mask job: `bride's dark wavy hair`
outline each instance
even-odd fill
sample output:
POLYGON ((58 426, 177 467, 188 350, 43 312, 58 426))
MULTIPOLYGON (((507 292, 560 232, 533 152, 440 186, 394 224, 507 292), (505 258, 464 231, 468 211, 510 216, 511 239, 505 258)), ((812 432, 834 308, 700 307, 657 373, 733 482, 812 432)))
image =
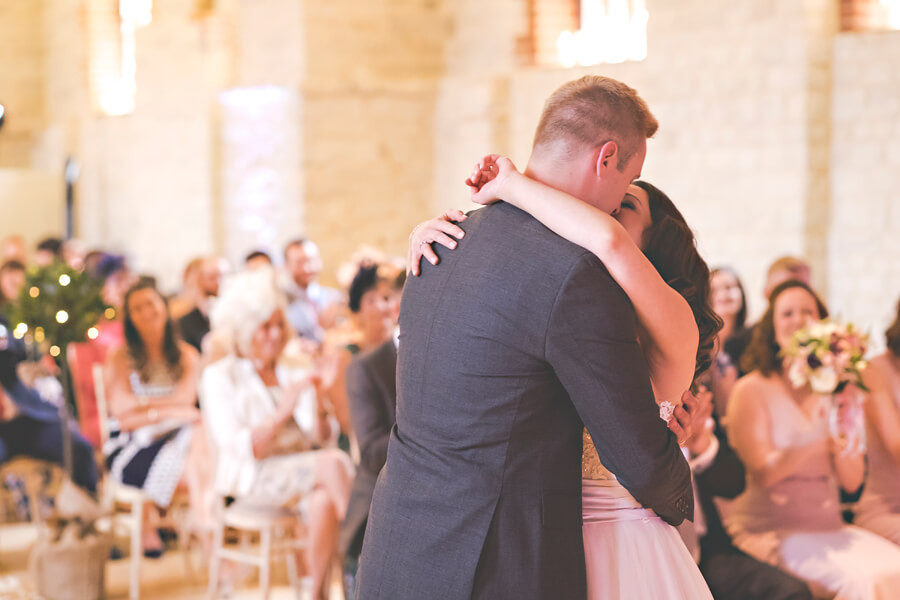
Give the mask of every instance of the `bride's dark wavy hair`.
POLYGON ((667 195, 653 185, 642 180, 633 182, 648 194, 651 224, 643 233, 643 252, 666 282, 686 299, 692 310, 699 332, 699 339, 694 378, 706 371, 712 363, 716 335, 723 325, 721 318, 711 309, 710 269, 697 250, 695 236, 682 215, 667 195))

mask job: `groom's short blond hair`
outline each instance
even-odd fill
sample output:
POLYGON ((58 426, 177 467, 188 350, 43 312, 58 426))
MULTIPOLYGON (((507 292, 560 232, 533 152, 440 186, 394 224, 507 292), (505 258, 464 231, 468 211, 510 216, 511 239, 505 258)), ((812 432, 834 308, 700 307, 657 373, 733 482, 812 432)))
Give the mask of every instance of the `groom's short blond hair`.
POLYGON ((615 79, 594 75, 587 75, 579 79, 568 82, 556 90, 546 101, 535 135, 533 149, 539 152, 544 149, 557 146, 562 142, 569 151, 581 148, 597 148, 608 141, 615 141, 619 147, 620 157, 618 165, 621 170, 644 139, 652 137, 658 129, 658 122, 645 102, 633 88, 615 79))

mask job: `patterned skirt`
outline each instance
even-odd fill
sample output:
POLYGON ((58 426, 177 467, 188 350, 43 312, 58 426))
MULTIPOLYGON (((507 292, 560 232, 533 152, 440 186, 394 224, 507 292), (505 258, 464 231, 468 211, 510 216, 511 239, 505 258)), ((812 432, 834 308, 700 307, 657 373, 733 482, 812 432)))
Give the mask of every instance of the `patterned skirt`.
POLYGON ((189 451, 193 429, 191 425, 176 426, 164 424, 144 427, 131 432, 121 432, 116 422, 110 422, 110 438, 104 447, 106 458, 106 466, 112 478, 119 483, 141 489, 146 497, 162 508, 168 507, 178 483, 181 478, 189 451))

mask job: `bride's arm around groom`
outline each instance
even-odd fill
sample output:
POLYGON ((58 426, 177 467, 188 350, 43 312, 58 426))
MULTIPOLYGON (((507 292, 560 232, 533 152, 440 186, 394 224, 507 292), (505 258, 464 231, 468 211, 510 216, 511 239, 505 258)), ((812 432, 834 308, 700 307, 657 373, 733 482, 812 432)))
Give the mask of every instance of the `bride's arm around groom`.
POLYGON ((644 506, 652 509, 669 523, 676 525, 693 516, 693 499, 689 467, 681 452, 675 434, 670 434, 654 400, 644 356, 638 343, 634 312, 624 291, 615 283, 595 256, 586 252, 572 268, 553 308, 547 336, 547 357, 590 433, 604 466, 616 475, 622 485, 644 506))

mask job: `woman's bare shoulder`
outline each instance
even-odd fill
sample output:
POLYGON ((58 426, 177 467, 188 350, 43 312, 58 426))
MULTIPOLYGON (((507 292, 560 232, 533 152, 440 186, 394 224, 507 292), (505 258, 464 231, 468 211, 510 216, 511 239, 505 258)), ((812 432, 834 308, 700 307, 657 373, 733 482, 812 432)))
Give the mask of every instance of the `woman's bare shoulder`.
POLYGON ((752 371, 737 380, 732 391, 732 398, 740 398, 748 396, 752 396, 762 392, 770 392, 774 386, 771 377, 763 375, 760 371, 752 371))

